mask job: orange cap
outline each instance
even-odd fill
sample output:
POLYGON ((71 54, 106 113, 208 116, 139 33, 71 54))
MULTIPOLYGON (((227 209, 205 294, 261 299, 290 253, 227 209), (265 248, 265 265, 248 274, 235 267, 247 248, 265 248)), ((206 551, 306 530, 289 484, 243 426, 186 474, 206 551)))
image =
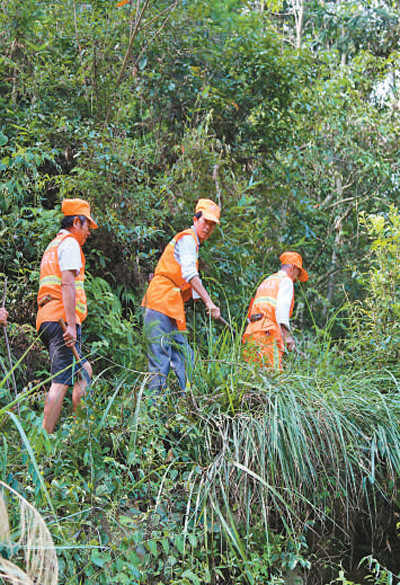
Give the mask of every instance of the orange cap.
POLYGON ((95 230, 98 226, 93 219, 90 214, 90 206, 88 202, 81 199, 77 198, 75 199, 67 199, 63 200, 61 208, 62 213, 66 216, 82 215, 86 217, 88 221, 91 228, 95 230))
POLYGON ((219 206, 209 199, 199 199, 197 203, 195 213, 202 211, 202 216, 206 219, 214 222, 220 224, 219 217, 220 219, 220 210, 219 206))
POLYGON ((286 264, 293 265, 300 269, 299 281, 306 282, 309 277, 307 272, 302 266, 302 258, 300 254, 293 252, 288 251, 283 253, 279 258, 282 264, 286 264))

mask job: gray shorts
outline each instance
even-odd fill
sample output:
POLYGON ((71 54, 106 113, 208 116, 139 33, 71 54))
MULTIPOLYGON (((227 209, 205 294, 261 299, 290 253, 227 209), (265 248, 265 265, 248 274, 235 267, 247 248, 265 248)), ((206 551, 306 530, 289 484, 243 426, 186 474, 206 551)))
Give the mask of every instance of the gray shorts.
POLYGON ((78 371, 83 363, 87 362, 87 359, 82 357, 81 346, 81 327, 77 324, 77 339, 75 346, 82 360, 79 364, 75 363, 73 366, 74 358, 71 348, 65 345, 62 328, 58 322, 45 322, 40 325, 39 334, 50 354, 51 372, 53 378, 52 383, 61 383, 68 386, 73 386, 73 377, 78 371))

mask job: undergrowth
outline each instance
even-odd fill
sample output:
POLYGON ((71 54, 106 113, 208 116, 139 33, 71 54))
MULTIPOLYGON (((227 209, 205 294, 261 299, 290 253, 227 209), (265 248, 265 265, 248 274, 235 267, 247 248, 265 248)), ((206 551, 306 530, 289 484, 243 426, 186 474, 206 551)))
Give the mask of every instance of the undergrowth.
MULTIPOLYGON (((376 337, 377 359, 370 335, 383 323, 390 337, 394 305, 381 295, 397 290, 397 272, 389 271, 398 248, 385 245, 385 237, 397 246, 395 214, 391 227, 373 218, 371 230, 379 230, 379 266, 372 268, 368 301, 363 307, 353 304, 337 313, 322 331, 314 324, 314 335, 303 336, 299 352, 285 356, 285 372, 263 371, 241 358, 241 326, 221 330, 213 323, 202 322, 193 333, 197 349, 194 370, 185 395, 180 391, 172 375, 162 396, 148 396, 147 374, 136 367, 144 355, 139 338, 132 349, 118 348, 124 355, 123 367, 102 354, 83 413, 76 419, 66 403, 56 435, 49 436, 41 429, 43 398, 36 392, 50 381, 49 377, 27 386, 15 397, 9 385, 10 371, 0 383, 0 425, 1 431, 0 478, 38 508, 52 533, 60 564, 60 583, 175 585, 208 583, 270 584, 299 579, 308 583, 398 583, 400 551, 398 489, 400 470, 400 393, 396 327, 390 345, 382 335, 376 337), (333 340, 329 333, 336 318, 349 333, 343 340, 333 340), (382 292, 377 286, 383 271, 392 285, 382 292), (363 327, 351 327, 352 319, 363 310, 363 327)), ((121 325, 120 306, 113 306, 121 344, 127 325, 121 325)), ((29 347, 13 367, 18 368, 29 351, 29 347)), ((110 293, 99 280, 95 285, 110 293)))
POLYGON ((226 331, 214 338, 213 357, 197 354, 194 377, 186 394, 182 396, 172 378, 165 394, 155 399, 146 394, 146 374, 125 367, 108 377, 105 373, 96 377, 81 418, 72 417, 65 405, 58 432, 49 438, 41 429, 42 404, 23 395, 18 399, 19 413, 9 409, 5 395, 0 413, 3 445, 0 477, 40 509, 53 534, 60 561, 61 583, 264 583, 279 583, 287 572, 295 571, 316 583, 329 565, 332 580, 351 547, 355 558, 346 568, 351 572, 357 564, 357 541, 369 546, 369 553, 379 552, 383 563, 388 561, 387 547, 400 551, 396 529, 397 499, 396 487, 400 461, 400 394, 395 373, 344 369, 339 348, 331 347, 315 356, 316 348, 308 341, 302 348, 309 357, 292 356, 283 374, 262 373, 240 359, 239 337, 226 331))

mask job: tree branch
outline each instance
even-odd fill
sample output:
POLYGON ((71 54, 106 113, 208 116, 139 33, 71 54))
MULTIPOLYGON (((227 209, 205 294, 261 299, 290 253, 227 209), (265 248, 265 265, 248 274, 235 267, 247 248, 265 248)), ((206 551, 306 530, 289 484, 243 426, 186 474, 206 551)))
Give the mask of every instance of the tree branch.
MULTIPOLYGON (((114 93, 118 88, 121 82, 127 66, 134 40, 139 30, 139 26, 143 18, 145 10, 146 10, 149 4, 150 0, 146 0, 138 16, 138 12, 140 0, 138 0, 137 4, 137 8, 135 14, 135 21, 132 20, 131 29, 131 33, 128 45, 122 65, 114 87, 114 93)), ((111 111, 112 99, 110 102, 107 112, 106 116, 105 123, 108 123, 111 111)))

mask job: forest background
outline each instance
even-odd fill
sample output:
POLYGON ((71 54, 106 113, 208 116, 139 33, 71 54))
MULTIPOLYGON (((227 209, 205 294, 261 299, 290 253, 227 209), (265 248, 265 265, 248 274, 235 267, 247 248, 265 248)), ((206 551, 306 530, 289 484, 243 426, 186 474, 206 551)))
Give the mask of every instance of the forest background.
MULTIPOLYGON (((14 370, 10 372, 5 345, 1 352, 0 413, 0 478, 35 505, 51 531, 57 551, 60 583, 196 584, 201 583, 388 583, 400 571, 399 508, 400 437, 399 346, 400 218, 396 207, 399 190, 399 6, 395 1, 255 0, 137 0, 118 6, 109 0, 43 2, 0 0, 0 272, 8 281, 9 334, 14 370), (75 422, 66 403, 57 434, 50 439, 40 430, 44 391, 49 383, 48 357, 34 329, 40 259, 47 244, 58 231, 61 199, 80 196, 89 200, 99 226, 86 245, 89 316, 84 329, 84 346, 95 365, 95 379, 84 416, 75 422), (189 306, 189 333, 196 348, 196 369, 187 397, 180 397, 173 379, 161 405, 147 401, 145 347, 142 339, 140 301, 163 248, 173 235, 190 224, 198 197, 213 198, 222 208, 222 224, 202 248, 200 266, 205 285, 233 327, 233 334, 208 320, 202 307, 189 306), (287 249, 300 251, 311 280, 297 292, 293 319, 302 355, 287 356, 284 375, 264 373, 241 360, 240 339, 249 300, 261 278, 277 270, 279 253, 287 249), (166 458, 172 445, 175 458, 166 458)), ((9 498, 10 522, 15 524, 14 548, 0 543, 0 555, 24 566, 23 550, 18 545, 18 517, 15 499, 9 498)))

